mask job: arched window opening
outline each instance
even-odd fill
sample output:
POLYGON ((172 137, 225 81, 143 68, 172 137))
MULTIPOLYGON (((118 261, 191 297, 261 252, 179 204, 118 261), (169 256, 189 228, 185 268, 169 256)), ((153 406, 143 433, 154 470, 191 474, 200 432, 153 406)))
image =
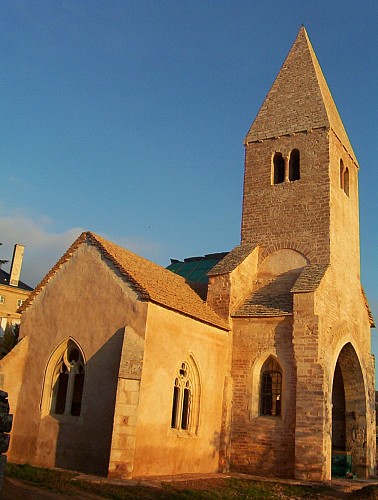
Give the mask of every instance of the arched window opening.
POLYGON ((84 361, 81 352, 74 342, 70 340, 66 348, 60 357, 56 365, 53 375, 52 392, 51 413, 58 415, 66 415, 79 416, 81 411, 85 372, 84 367, 84 361))
POLYGON ((340 159, 340 188, 344 190, 344 165, 342 159, 340 159))
POLYGON ((274 154, 273 161, 273 183, 276 184, 283 183, 285 179, 285 162, 281 152, 277 152, 274 154))
POLYGON ((172 416, 171 421, 171 427, 175 429, 178 425, 179 406, 180 398, 180 385, 178 380, 176 377, 175 382, 175 384, 173 394, 172 416))
POLYGON ((68 384, 68 371, 66 365, 62 362, 59 369, 59 373, 57 381, 57 387, 56 391, 57 393, 56 397, 55 412, 53 413, 59 414, 63 414, 65 409, 67 392, 68 384))
POLYGON ((191 396, 190 385, 189 381, 187 381, 186 386, 184 390, 183 401, 182 415, 181 424, 181 428, 186 430, 189 428, 190 406, 191 396))
POLYGON ((282 371, 279 364, 273 357, 269 357, 261 369, 260 390, 260 416, 281 416, 282 385, 282 371))
POLYGON ((340 159, 340 188, 344 191, 347 196, 349 196, 349 171, 348 167, 345 167, 342 159, 340 159))
POLYGON ((188 361, 182 362, 176 375, 174 383, 171 422, 171 428, 179 430, 196 430, 198 418, 199 385, 194 368, 188 361))
POLYGON ((295 181, 300 179, 300 154, 298 149, 293 149, 291 152, 290 156, 289 165, 289 181, 295 181))
POLYGON ((74 386, 72 399, 71 410, 71 415, 75 416, 79 416, 81 411, 81 404, 83 392, 84 382, 84 370, 83 366, 79 366, 78 373, 75 374, 74 381, 74 386))
POLYGON ((344 191, 349 197, 349 171, 348 167, 346 167, 344 173, 344 191))

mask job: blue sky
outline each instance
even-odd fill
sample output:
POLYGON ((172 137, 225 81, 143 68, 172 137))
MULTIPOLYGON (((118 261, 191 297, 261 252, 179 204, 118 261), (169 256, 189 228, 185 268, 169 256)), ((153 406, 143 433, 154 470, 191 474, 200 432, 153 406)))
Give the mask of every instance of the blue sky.
POLYGON ((13 243, 18 242, 26 245, 22 279, 34 286, 82 230, 92 230, 162 265, 169 265, 169 259, 229 250, 239 243, 243 175, 244 137, 303 23, 306 27, 360 164, 360 204, 362 279, 375 315, 378 319, 377 208, 378 177, 376 173, 377 117, 377 91, 378 3, 374 0, 262 1, 96 0, 3 0, 0 4, 0 50, 2 63, 0 156, 3 188, 0 203, 0 224, 1 258, 11 258, 13 243))

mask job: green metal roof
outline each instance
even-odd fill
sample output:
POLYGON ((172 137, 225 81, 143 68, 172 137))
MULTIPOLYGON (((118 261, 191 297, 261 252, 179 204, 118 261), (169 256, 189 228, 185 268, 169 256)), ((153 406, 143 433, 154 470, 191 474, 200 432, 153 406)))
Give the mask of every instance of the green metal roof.
POLYGON ((192 257, 184 259, 184 261, 180 261, 175 259, 171 259, 171 264, 166 268, 171 271, 183 277, 189 281, 199 283, 208 283, 208 278, 207 273, 221 260, 226 256, 228 252, 222 252, 220 253, 208 254, 201 257, 192 257))

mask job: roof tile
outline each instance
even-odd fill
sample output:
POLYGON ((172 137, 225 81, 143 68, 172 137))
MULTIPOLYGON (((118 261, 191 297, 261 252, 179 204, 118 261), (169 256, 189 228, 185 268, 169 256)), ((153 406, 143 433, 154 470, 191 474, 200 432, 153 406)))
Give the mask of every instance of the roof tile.
POLYGON ((233 271, 240 263, 244 261, 253 250, 256 245, 249 243, 242 243, 229 252, 223 259, 219 262, 208 272, 208 276, 212 276, 229 273, 233 271))
POLYGON ((292 292, 296 293, 311 292, 316 290, 320 283, 325 273, 329 266, 328 264, 312 264, 305 266, 295 283, 291 290, 292 292))
POLYGON ((233 315, 237 317, 266 317, 290 315, 293 313, 293 296, 290 290, 298 276, 298 271, 290 271, 273 278, 261 278, 257 280, 253 291, 251 295, 233 315))
POLYGON ((69 260, 78 247, 86 242, 95 245, 104 256, 109 259, 139 294, 143 299, 152 301, 203 322, 217 326, 225 330, 229 329, 229 325, 211 309, 182 277, 173 273, 158 265, 147 260, 91 232, 86 232, 81 234, 57 263, 43 279, 20 309, 20 312, 29 307, 42 290, 65 262, 69 260))
POLYGON ((255 119, 246 137, 246 143, 318 128, 332 129, 357 164, 356 158, 328 86, 321 69, 305 28, 301 27, 296 39, 281 69, 255 119), (306 106, 301 106, 297 103, 306 103, 306 106))

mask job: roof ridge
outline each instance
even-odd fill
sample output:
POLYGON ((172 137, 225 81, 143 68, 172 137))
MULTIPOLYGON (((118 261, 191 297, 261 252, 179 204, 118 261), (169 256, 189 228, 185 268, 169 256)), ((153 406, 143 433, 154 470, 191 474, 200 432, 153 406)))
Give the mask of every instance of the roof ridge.
MULTIPOLYGON (((117 260, 104 246, 100 241, 104 239, 98 235, 90 231, 87 231, 86 234, 89 240, 94 244, 100 249, 102 254, 111 260, 117 269, 128 278, 136 289, 142 293, 143 298, 148 299, 150 298, 148 291, 135 280, 134 276, 123 267, 117 260)), ((143 259, 143 257, 139 256, 131 251, 115 245, 124 251, 129 253, 138 258, 143 259)), ((151 261, 147 261, 150 262, 153 264, 151 261)))
POLYGON ((306 29, 302 27, 304 35, 306 39, 318 81, 320 91, 322 95, 325 108, 331 128, 338 138, 350 153, 356 163, 357 163, 354 151, 342 121, 335 102, 328 85, 313 47, 308 35, 306 29))
POLYGON ((88 232, 87 234, 89 239, 101 248, 102 253, 111 260, 114 264, 136 287, 142 293, 144 298, 185 315, 206 323, 215 325, 225 330, 229 329, 228 323, 215 312, 193 289, 185 278, 168 270, 162 266, 159 265, 109 241, 94 233, 88 232), (126 269, 114 254, 113 255, 111 246, 123 254, 131 255, 133 260, 138 262, 139 266, 139 278, 130 269, 126 269), (143 265, 149 270, 154 269, 161 276, 155 276, 156 281, 149 276, 143 276, 143 265), (191 300, 192 312, 187 305, 185 299, 191 300), (166 287, 166 280, 170 282, 173 286, 166 287), (161 295, 163 288, 165 291, 165 296, 161 295), (144 287, 140 281, 144 281, 144 287), (165 278, 159 281, 159 278, 165 278))
MULTIPOLYGON (((119 249, 119 250, 128 254, 137 260, 144 263, 150 267, 154 268, 160 272, 164 273, 171 278, 172 274, 178 281, 181 281, 184 285, 187 280, 183 277, 168 270, 166 268, 135 253, 130 250, 120 246, 88 230, 86 233, 89 239, 99 247, 104 255, 106 255, 122 273, 126 275, 129 279, 133 281, 135 280, 135 276, 121 264, 119 262, 116 258, 104 245, 104 243, 115 247, 119 249)), ((146 298, 151 298, 150 293, 146 290, 137 282, 137 286, 140 291, 144 291, 146 294, 146 298)))
POLYGON ((246 242, 242 242, 225 255, 207 274, 209 276, 213 276, 230 273, 242 262, 247 258, 257 245, 253 243, 246 242))
POLYGON ((50 270, 42 279, 38 285, 34 289, 28 297, 18 309, 17 312, 21 313, 25 310, 34 302, 35 298, 39 295, 42 290, 65 262, 69 260, 69 259, 77 248, 85 241, 86 236, 88 232, 83 232, 76 239, 62 256, 50 270))

